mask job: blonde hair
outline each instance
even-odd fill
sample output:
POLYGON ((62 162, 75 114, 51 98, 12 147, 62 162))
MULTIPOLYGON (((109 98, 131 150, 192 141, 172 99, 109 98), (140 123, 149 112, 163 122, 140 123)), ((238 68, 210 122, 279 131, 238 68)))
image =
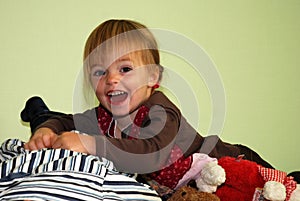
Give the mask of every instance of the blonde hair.
POLYGON ((87 40, 85 45, 83 59, 84 57, 84 70, 86 82, 90 82, 90 63, 92 56, 90 55, 96 54, 97 58, 105 57, 108 55, 114 58, 119 58, 123 53, 120 47, 125 48, 125 52, 132 56, 138 56, 144 64, 149 65, 151 70, 159 70, 159 75, 158 82, 160 82, 162 78, 163 67, 160 64, 160 57, 157 43, 153 35, 148 28, 144 25, 134 21, 130 20, 119 20, 113 19, 104 22, 94 29, 89 36, 87 40))

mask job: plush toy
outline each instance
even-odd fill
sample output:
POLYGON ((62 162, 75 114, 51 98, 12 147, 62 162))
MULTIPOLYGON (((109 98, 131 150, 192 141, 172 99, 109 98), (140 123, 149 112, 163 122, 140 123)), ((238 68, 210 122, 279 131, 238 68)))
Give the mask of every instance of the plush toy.
POLYGON ((20 116, 22 120, 22 121, 31 123, 30 124, 31 132, 33 133, 37 127, 38 126, 42 123, 49 119, 51 117, 63 115, 65 114, 63 113, 52 111, 49 110, 49 109, 41 98, 37 96, 34 96, 27 100, 24 108, 21 112, 20 116))
POLYGON ((220 201, 220 199, 215 194, 204 192, 200 192, 196 189, 192 187, 186 186, 184 186, 180 188, 167 200, 170 201, 220 201))
POLYGON ((300 171, 293 171, 295 172, 291 172, 286 176, 290 176, 294 177, 294 179, 299 185, 300 183, 300 171))
POLYGON ((239 200, 248 201, 262 200, 281 201, 300 201, 300 193, 299 186, 293 179, 293 177, 288 177, 286 173, 278 170, 263 167, 254 162, 240 158, 223 157, 218 160, 219 165, 225 169, 226 175, 226 180, 224 184, 217 189, 216 194, 222 201, 241 201, 239 200))
POLYGON ((224 169, 219 165, 217 160, 218 159, 209 157, 207 154, 199 153, 194 153, 192 156, 193 160, 192 164, 190 168, 179 181, 176 186, 175 189, 177 189, 188 184, 189 181, 194 180, 199 191, 204 192, 212 193, 215 192, 218 186, 225 182, 225 178, 226 178, 224 169))
MULTIPOLYGON (((195 153, 191 156, 192 158, 192 162, 190 167, 180 179, 176 179, 176 174, 173 179, 176 181, 174 187, 167 186, 162 182, 160 182, 152 178, 148 175, 139 175, 137 180, 143 183, 147 183, 151 188, 155 190, 162 199, 163 200, 169 200, 172 195, 172 200, 194 200, 195 195, 201 195, 198 200, 205 200, 204 197, 207 197, 209 201, 210 196, 206 195, 212 194, 216 191, 217 187, 222 184, 225 180, 225 172, 223 168, 219 165, 216 158, 212 158, 205 154, 199 153, 195 153), (190 188, 185 188, 188 186, 190 188), (188 190, 193 189, 195 190, 188 190)), ((168 171, 172 171, 171 167, 168 171)))

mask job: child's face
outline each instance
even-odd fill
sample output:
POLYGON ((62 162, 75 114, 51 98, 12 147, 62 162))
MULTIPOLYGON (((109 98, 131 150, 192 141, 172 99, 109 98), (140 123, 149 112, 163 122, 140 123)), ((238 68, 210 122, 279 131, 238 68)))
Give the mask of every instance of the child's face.
POLYGON ((100 64, 97 62, 91 66, 91 81, 97 97, 101 104, 107 109, 115 116, 119 117, 127 115, 137 109, 139 105, 143 102, 148 99, 152 92, 152 86, 156 83, 156 79, 155 74, 149 71, 147 65, 145 65, 140 61, 134 59, 128 55, 126 55, 121 57, 112 63, 107 65, 100 64))

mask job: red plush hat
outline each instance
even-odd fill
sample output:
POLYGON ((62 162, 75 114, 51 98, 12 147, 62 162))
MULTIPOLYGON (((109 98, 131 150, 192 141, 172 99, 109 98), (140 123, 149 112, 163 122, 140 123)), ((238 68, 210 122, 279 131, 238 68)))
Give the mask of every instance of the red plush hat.
POLYGON ((225 183, 217 188, 216 195, 223 201, 252 201, 255 191, 257 187, 263 188, 265 182, 262 177, 258 172, 257 163, 239 158, 227 157, 223 157, 218 160, 218 164, 225 169, 226 177, 225 183))

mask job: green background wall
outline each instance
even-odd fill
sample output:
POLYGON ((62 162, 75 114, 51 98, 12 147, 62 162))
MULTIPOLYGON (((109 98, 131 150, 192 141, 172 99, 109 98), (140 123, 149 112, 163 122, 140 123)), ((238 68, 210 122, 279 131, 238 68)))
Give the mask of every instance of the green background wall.
MULTIPOLYGON (((300 0, 251 0, 247 1, 235 0, 216 0, 210 1, 196 0, 192 1, 170 0, 163 1, 159 0, 145 1, 136 0, 120 1, 112 0, 108 1, 96 0, 83 1, 75 0, 53 0, 49 1, 29 0, 25 1, 9 0, 0 0, 0 54, 1 64, 0 73, 1 77, 0 82, 1 91, 0 102, 0 141, 9 138, 20 138, 26 141, 30 135, 29 126, 21 122, 19 115, 24 106, 26 100, 33 95, 40 95, 52 110, 73 113, 73 91, 77 75, 81 67, 83 46, 88 35, 96 25, 110 18, 126 18, 140 21, 149 27, 167 29, 183 34, 203 47, 215 63, 223 81, 226 94, 226 120, 221 138, 227 142, 244 144, 254 149, 263 157, 277 168, 289 172, 296 169, 300 170, 299 150, 300 134, 299 112, 300 104, 299 70, 300 64, 300 0)), ((191 83, 198 96, 201 110, 200 124, 198 130, 205 135, 209 126, 211 115, 211 107, 207 90, 203 84, 195 80, 191 83)), ((193 74, 184 68, 185 63, 162 53, 162 64, 173 68, 188 80, 193 80, 193 74)), ((165 82, 172 78, 166 75, 165 82)))

